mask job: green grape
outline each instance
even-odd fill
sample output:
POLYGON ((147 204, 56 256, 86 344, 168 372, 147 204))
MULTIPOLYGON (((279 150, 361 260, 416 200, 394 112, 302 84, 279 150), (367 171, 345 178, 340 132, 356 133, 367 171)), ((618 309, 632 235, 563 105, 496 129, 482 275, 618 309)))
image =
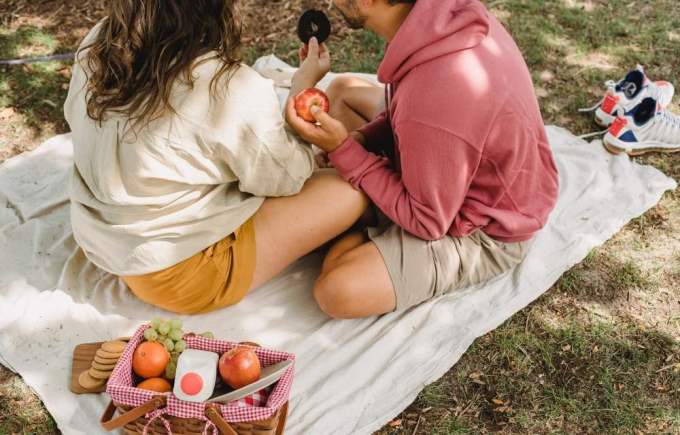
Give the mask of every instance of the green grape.
POLYGON ((149 328, 144 331, 144 338, 148 341, 155 341, 158 339, 158 335, 156 331, 152 328, 149 328))
POLYGON ((200 334, 203 337, 207 338, 214 339, 214 334, 211 332, 207 331, 200 334))
POLYGON ((172 329, 174 329, 181 330, 183 324, 181 319, 174 319, 170 320, 170 325, 172 329))
POLYGON ((178 329, 173 329, 169 332, 168 337, 175 341, 178 341, 182 339, 183 335, 182 331, 178 329))
POLYGON ((182 352, 185 350, 187 345, 185 341, 184 340, 180 340, 175 343, 175 350, 181 353, 182 352))
POLYGON ((174 349, 174 342, 170 339, 165 339, 165 341, 163 343, 165 347, 168 352, 172 352, 174 349))
POLYGON ((162 335, 167 335, 170 331, 170 324, 166 321, 162 321, 157 329, 158 329, 158 332, 162 335))
POLYGON ((155 317, 151 322, 151 324, 154 329, 158 329, 162 321, 162 319, 158 317, 155 317))
POLYGON ((176 370, 176 364, 172 362, 171 362, 166 366, 165 373, 165 377, 168 379, 173 379, 175 378, 176 370))

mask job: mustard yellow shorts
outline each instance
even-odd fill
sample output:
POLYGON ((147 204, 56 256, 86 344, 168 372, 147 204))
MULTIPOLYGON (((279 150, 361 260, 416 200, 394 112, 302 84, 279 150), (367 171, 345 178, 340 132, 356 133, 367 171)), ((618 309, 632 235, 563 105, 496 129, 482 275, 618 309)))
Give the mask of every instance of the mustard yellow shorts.
POLYGON ((195 314, 208 312, 236 304, 244 298, 251 286, 256 262, 255 256, 256 250, 254 221, 252 217, 229 236, 178 264, 161 271, 139 276, 121 277, 134 294, 143 301, 171 312, 182 314, 195 314))

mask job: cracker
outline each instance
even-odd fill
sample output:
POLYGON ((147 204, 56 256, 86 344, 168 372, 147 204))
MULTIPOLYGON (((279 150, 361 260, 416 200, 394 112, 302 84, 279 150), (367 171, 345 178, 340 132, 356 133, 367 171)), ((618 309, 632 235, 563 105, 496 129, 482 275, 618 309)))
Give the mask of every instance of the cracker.
POLYGON ((116 360, 122 355, 122 351, 120 352, 110 352, 102 349, 98 349, 95 355, 101 357, 99 358, 110 359, 116 359, 116 360))
POLYGON ((122 353, 127 345, 124 341, 120 341, 116 340, 114 341, 109 341, 102 344, 101 349, 104 351, 117 354, 122 354, 122 353))
POLYGON ((98 388, 104 385, 106 381, 102 379, 96 379, 90 375, 89 371, 84 371, 79 375, 78 382, 82 387, 89 390, 98 388))
POLYGON ((89 368, 88 372, 91 377, 96 379, 105 380, 109 378, 111 374, 111 371, 103 371, 93 368, 89 368))
POLYGON ((91 367, 97 370, 104 371, 112 371, 115 367, 116 363, 107 364, 103 364, 99 362, 95 361, 93 361, 91 367))
POLYGON ((94 360, 96 362, 103 365, 115 365, 119 359, 120 358, 103 358, 97 355, 95 355, 94 360))

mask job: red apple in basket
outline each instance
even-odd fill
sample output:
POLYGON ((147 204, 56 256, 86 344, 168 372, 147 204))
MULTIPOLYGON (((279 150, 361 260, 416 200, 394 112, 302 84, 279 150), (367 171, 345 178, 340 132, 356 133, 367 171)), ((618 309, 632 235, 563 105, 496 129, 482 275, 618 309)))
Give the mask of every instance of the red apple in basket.
POLYGON ((316 121, 311 111, 315 105, 324 111, 329 113, 330 103, 328 96, 322 91, 316 88, 309 88, 299 93, 295 98, 295 109, 298 115, 306 121, 309 122, 315 123, 316 121))
POLYGON ((251 349, 247 347, 238 346, 233 349, 223 354, 219 361, 219 372, 224 382, 234 389, 239 389, 260 379, 261 372, 261 364, 255 352, 251 349))

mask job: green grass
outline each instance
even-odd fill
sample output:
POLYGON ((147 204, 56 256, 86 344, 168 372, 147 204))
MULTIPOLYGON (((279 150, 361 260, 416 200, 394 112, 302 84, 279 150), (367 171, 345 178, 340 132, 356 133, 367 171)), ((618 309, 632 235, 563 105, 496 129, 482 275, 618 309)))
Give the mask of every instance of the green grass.
POLYGON ((40 401, 24 383, 19 377, 13 375, 0 365, 0 435, 19 434, 51 434, 57 432, 56 424, 49 414, 45 412, 40 401))
POLYGON ((447 376, 424 389, 407 413, 417 410, 431 409, 422 415, 427 419, 430 433, 487 433, 501 431, 512 433, 585 433, 624 433, 635 430, 644 431, 658 423, 667 427, 671 434, 680 429, 677 419, 680 406, 680 368, 667 368, 669 359, 678 354, 678 345, 671 337, 641 328, 633 323, 615 324, 600 322, 587 325, 571 321, 557 328, 539 320, 526 330, 527 309, 495 331, 476 341, 453 370, 456 376, 447 376))
POLYGON ((641 269, 631 260, 623 262, 613 255, 605 250, 593 250, 581 263, 565 273, 557 284, 557 289, 573 296, 594 300, 609 301, 619 298, 626 298, 628 292, 635 289, 642 290, 650 288, 652 284, 641 269))
MULTIPOLYGON (((16 115, 16 120, 20 119, 23 128, 14 138, 12 132, 6 133, 10 142, 26 141, 26 135, 20 134, 28 131, 31 137, 42 137, 67 130, 62 109, 70 76, 70 65, 58 61, 28 65, 0 67, 0 112, 5 108, 11 108, 16 115)), ((0 25, 0 59, 9 59, 55 53, 60 51, 58 42, 50 35, 35 27, 29 26, 22 26, 15 30, 10 30, 0 25)))
MULTIPOLYGON (((375 73, 384 53, 385 44, 377 35, 368 31, 351 32, 344 40, 333 36, 327 44, 332 57, 332 70, 338 72, 353 71, 358 72, 375 73)), ((251 64, 260 56, 273 52, 284 61, 294 65, 298 65, 298 51, 300 43, 296 36, 291 36, 273 46, 259 45, 248 47, 244 47, 243 52, 244 61, 251 64)))

